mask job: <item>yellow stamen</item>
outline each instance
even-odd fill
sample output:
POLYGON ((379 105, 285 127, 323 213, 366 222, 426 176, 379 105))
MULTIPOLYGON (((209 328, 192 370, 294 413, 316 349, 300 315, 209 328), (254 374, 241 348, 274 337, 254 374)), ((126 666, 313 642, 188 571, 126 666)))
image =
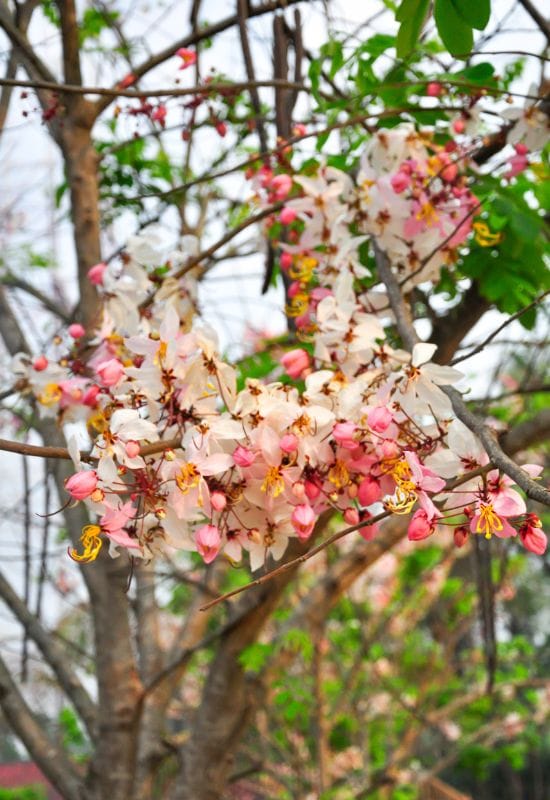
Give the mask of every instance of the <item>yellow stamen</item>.
POLYGON ((493 505, 480 503, 479 518, 476 527, 476 533, 484 533, 486 539, 490 539, 493 532, 503 531, 503 523, 499 516, 494 511, 493 505))
POLYGON ((54 405, 60 401, 62 395, 62 391, 59 385, 55 383, 50 383, 45 386, 43 391, 38 396, 38 401, 43 405, 49 407, 54 405))
POLYGON ((349 472, 344 462, 337 459, 335 463, 329 471, 328 476, 329 481, 338 489, 345 487, 350 483, 350 479, 349 472))
POLYGON ((435 224, 439 218, 434 206, 428 202, 422 205, 420 209, 416 215, 416 220, 422 220, 429 226, 435 224))
POLYGON ((290 303, 286 305, 286 314, 291 317, 296 317, 300 316, 306 312, 309 306, 309 295, 303 292, 300 292, 290 299, 290 303))
POLYGON ((472 226, 475 232, 474 239, 481 247, 490 247, 499 243, 502 239, 502 233, 493 233, 484 222, 475 222, 472 226))
POLYGON ((96 559, 101 549, 103 542, 100 536, 101 530, 99 526, 95 525, 88 525, 83 528, 80 540, 84 549, 80 555, 74 548, 69 549, 69 556, 75 561, 81 563, 88 563, 96 559))
POLYGON ((282 476, 280 467, 272 466, 269 469, 261 486, 261 490, 275 498, 279 496, 284 491, 285 485, 283 476, 282 476))
POLYGON ((190 462, 183 465, 179 473, 175 477, 176 483, 182 492, 182 493, 186 494, 198 485, 201 476, 196 467, 197 466, 190 462))

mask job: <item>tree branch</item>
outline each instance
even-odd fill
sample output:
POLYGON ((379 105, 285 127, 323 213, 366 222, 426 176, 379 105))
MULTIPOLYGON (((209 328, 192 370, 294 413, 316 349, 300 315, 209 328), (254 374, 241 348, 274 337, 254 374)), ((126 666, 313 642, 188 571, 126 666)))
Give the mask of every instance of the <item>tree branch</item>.
POLYGON ((541 11, 538 10, 530 0, 519 0, 520 3, 526 11, 536 23, 541 31, 545 36, 549 44, 550 42, 550 24, 541 11))
POLYGON ((0 26, 4 31, 18 52, 20 60, 28 71, 30 75, 52 83, 56 83, 56 78, 46 65, 38 56, 35 50, 28 40, 25 34, 16 24, 10 12, 5 0, 1 0, 0 5, 0 26))
MULTIPOLYGON (((449 397, 456 415, 481 441, 493 464, 514 480, 517 485, 531 498, 546 505, 550 505, 550 493, 542 487, 504 453, 494 432, 478 417, 469 410, 460 393, 452 386, 440 386, 441 390, 449 397)), ((387 256, 375 245, 375 254, 378 273, 386 288, 399 333, 406 347, 411 351, 420 340, 414 328, 410 310, 400 291, 399 284, 391 269, 387 256)))
POLYGON ((40 724, 32 712, 12 679, 10 673, 4 660, 0 656, 0 705, 9 724, 46 776, 59 791, 66 800, 82 800, 82 788, 77 774, 72 764, 65 753, 46 736, 43 725, 40 724))
POLYGON ((21 624, 26 632, 39 648, 48 664, 56 676, 61 687, 75 708, 85 725, 91 739, 95 738, 96 711, 95 706, 87 692, 73 670, 68 666, 66 653, 53 637, 51 633, 45 630, 36 616, 32 614, 27 606, 18 596, 2 573, 0 573, 0 596, 21 624))

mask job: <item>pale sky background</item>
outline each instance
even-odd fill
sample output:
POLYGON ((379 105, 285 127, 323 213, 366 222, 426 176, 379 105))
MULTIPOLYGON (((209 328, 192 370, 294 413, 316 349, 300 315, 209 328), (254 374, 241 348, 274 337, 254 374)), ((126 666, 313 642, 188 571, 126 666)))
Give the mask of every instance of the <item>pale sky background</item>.
MULTIPOLYGON (((52 254, 57 265, 54 278, 61 291, 73 302, 75 262, 66 205, 53 210, 51 197, 63 178, 60 156, 41 123, 32 92, 25 101, 16 90, 4 134, 0 140, 1 187, 0 206, 5 222, 0 228, 0 256, 9 264, 25 264, 22 246, 31 244, 34 250, 52 254)), ((218 330, 223 349, 236 353, 246 325, 274 334, 283 330, 284 320, 281 309, 281 293, 273 289, 262 299, 259 294, 264 263, 263 255, 241 260, 236 259, 213 270, 199 291, 205 319, 218 330)), ((22 582, 22 457, 0 453, 0 564, 20 591, 22 582)), ((115 7, 131 9, 129 33, 140 32, 146 48, 155 51, 164 48, 188 30, 189 2, 165 3, 130 0, 115 7)), ((506 22, 505 31, 490 43, 490 49, 540 52, 544 41, 523 9, 518 9, 506 22)), ((237 29, 233 29, 215 38, 215 46, 201 57, 205 75, 211 65, 235 79, 244 73, 237 29)), ((256 59, 258 77, 271 77, 270 51, 271 17, 249 21, 250 36, 256 59)), ((37 11, 28 37, 57 76, 61 74, 56 36, 37 11)), ((478 397, 487 386, 487 377, 499 362, 500 348, 491 348, 461 365, 478 397)), ((306 45, 315 52, 326 39, 326 23, 320 3, 312 2, 300 6, 306 45)), ((342 29, 344 20, 352 21, 347 27, 350 31, 379 7, 377 3, 331 2, 330 17, 334 28, 342 29)), ((181 85, 192 85, 194 71, 178 72, 179 59, 171 59, 143 82, 141 86, 172 87, 175 77, 181 78, 181 85)), ((52 333, 34 300, 24 303, 30 336, 35 343, 47 342, 52 333)), ((115 74, 104 58, 98 68, 85 64, 85 82, 89 85, 111 85, 125 74, 124 70, 115 74)), ((104 257, 133 231, 132 216, 126 213, 104 236, 104 257)), ((46 596, 46 619, 51 623, 78 601, 78 592, 64 599, 50 589, 46 596)), ((18 652, 17 630, 6 610, 0 607, 0 640, 3 652, 18 652)), ((234 13, 235 2, 204 0, 200 20, 213 21, 234 13)), ((43 465, 38 459, 29 459, 29 468, 34 510, 42 511, 43 495, 40 487, 43 465)), ((58 556, 49 563, 54 574, 61 569, 71 582, 78 573, 65 554, 65 545, 52 543, 50 551, 58 556)), ((505 317, 493 311, 470 333, 469 341, 478 341, 498 326, 505 317)), ((536 59, 528 59, 524 78, 516 85, 521 91, 540 78, 540 62, 536 59)), ((43 521, 33 516, 32 559, 38 565, 43 521)), ((233 196, 247 198, 251 189, 242 176, 236 175, 227 183, 233 196)), ((372 29, 384 32, 396 30, 392 15, 387 13, 372 24, 372 29)), ((504 18, 514 3, 497 1, 490 28, 504 18)), ((527 335, 517 322, 506 329, 506 339, 523 340, 527 335)), ((492 55, 487 58, 498 68, 510 58, 492 55)), ((0 58, 6 59, 6 40, 0 36, 0 58)), ((182 149, 179 134, 173 134, 170 146, 182 149)), ((307 99, 302 97, 295 117, 306 111, 307 99)), ((217 230, 212 226, 211 241, 216 240, 224 228, 222 223, 217 230)), ((220 139, 212 132, 212 148, 220 147, 220 139)), ((130 136, 135 128, 134 120, 125 123, 130 136)), ((49 276, 43 275, 44 288, 49 287, 49 276)), ((1 434, 10 437, 13 433, 8 427, 1 434)), ((145 53, 135 56, 138 64, 145 53)), ((41 280, 37 270, 31 277, 41 280)), ((292 9, 286 14, 292 22, 292 9)), ((0 368, 7 368, 3 358, 0 368)), ((0 420, 7 417, 0 410, 0 420)), ((195 168, 200 172, 199 158, 195 168)))

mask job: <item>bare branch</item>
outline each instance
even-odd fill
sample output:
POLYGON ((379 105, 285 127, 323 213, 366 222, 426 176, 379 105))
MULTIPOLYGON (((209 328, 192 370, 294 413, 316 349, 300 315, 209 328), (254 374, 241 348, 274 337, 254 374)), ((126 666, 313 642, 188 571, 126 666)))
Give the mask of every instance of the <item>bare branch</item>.
POLYGON ((95 706, 87 692, 68 662, 65 650, 59 645, 50 632, 44 629, 36 616, 32 614, 28 607, 18 596, 2 573, 0 573, 0 596, 21 624, 24 629, 40 650, 45 660, 56 676, 61 687, 75 708, 85 725, 92 740, 95 734, 96 713, 95 706))
POLYGON ((541 11, 529 0, 519 0, 519 2, 536 23, 541 31, 545 36, 549 44, 550 42, 550 24, 541 11))
MULTIPOLYGON (((456 415, 481 441, 493 464, 514 480, 517 485, 531 498, 546 505, 550 505, 550 493, 542 487, 504 453, 494 432, 478 417, 469 410, 460 393, 451 386, 440 386, 441 390, 449 397, 456 415)), ((410 310, 400 291, 399 284, 391 269, 388 258, 377 246, 375 251, 378 273, 387 289, 389 300, 394 313, 399 333, 406 347, 411 351, 420 340, 413 326, 410 310)))
POLYGON ((71 316, 67 311, 63 309, 53 300, 30 283, 24 279, 11 273, 7 273, 0 278, 0 282, 10 288, 18 289, 35 298, 48 310, 56 316, 66 324, 71 323, 71 316))
POLYGON ((13 730, 20 739, 46 776, 67 800, 82 800, 82 788, 77 774, 72 764, 65 753, 45 734, 43 725, 40 724, 30 709, 11 677, 10 672, 4 660, 0 656, 0 705, 7 720, 13 730))
POLYGON ((0 3, 0 27, 3 29, 17 51, 20 59, 31 76, 55 84, 56 78, 43 61, 38 56, 35 49, 28 40, 24 32, 16 25, 15 21, 10 12, 6 2, 3 0, 0 3))

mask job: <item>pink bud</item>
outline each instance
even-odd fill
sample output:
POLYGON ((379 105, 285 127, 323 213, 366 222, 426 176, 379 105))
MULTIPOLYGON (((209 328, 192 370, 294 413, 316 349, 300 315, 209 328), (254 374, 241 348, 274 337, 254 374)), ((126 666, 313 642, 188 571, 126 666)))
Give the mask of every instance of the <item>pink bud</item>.
POLYGON ((151 115, 151 120, 159 122, 163 126, 164 126, 166 119, 167 114, 167 110, 165 106, 161 104, 154 109, 151 115))
POLYGON ((271 182, 270 187, 275 194, 275 200, 282 200, 286 198, 292 187, 292 178, 286 174, 279 174, 274 177, 271 182))
POLYGON ((465 130, 466 126, 464 120, 460 118, 453 121, 452 125, 454 132, 458 134, 462 134, 465 130))
POLYGON ((526 521, 519 527, 520 538, 524 547, 531 552, 537 555, 543 555, 547 548, 547 538, 542 529, 540 519, 534 514, 529 514, 526 521))
POLYGON ((411 177, 406 172, 400 171, 394 174, 390 180, 390 183, 395 193, 399 194, 406 190, 411 184, 411 177))
POLYGON ((38 372, 42 371, 46 369, 48 365, 48 361, 46 357, 42 354, 43 355, 38 356, 33 363, 33 369, 38 372))
POLYGON ((97 401, 97 397, 100 392, 100 387, 95 384, 93 384, 86 390, 82 397, 82 403, 87 406, 91 407, 95 406, 97 401))
POLYGON ((233 453, 233 458, 234 462, 237 466, 245 468, 251 466, 257 456, 250 450, 244 447, 239 445, 233 453))
POLYGON ((126 453, 129 458, 133 458, 137 457, 140 453, 140 444, 136 441, 131 440, 126 443, 125 448, 126 453))
POLYGON ((305 484, 305 492, 309 500, 312 502, 317 499, 321 491, 321 487, 316 481, 306 480, 304 486, 305 484))
POLYGON ((279 218, 280 222, 284 225, 290 224, 297 218, 297 213, 295 209, 287 206, 282 209, 279 218))
POLYGON ((294 125, 293 131, 293 135, 296 136, 303 136, 305 135, 307 131, 306 126, 302 123, 298 123, 294 125))
POLYGON ((291 253, 285 251, 281 253, 280 258, 280 265, 282 270, 287 271, 292 265, 293 261, 293 257, 291 253))
POLYGON ((227 133, 227 127, 226 123, 220 120, 218 120, 215 124, 215 128, 218 134, 221 138, 225 137, 227 133))
MULTIPOLYGON (((365 541, 372 541, 378 533, 378 526, 374 524, 369 525, 367 524, 359 529, 359 533, 365 541)), ((366 521, 371 517, 370 513, 366 511, 362 511, 360 514, 360 522, 366 521)))
POLYGON ((65 489, 74 499, 79 500, 85 499, 93 493, 97 486, 98 480, 96 470, 84 470, 76 473, 69 477, 65 483, 65 489))
POLYGON ((215 511, 221 512, 226 507, 227 503, 227 499, 224 493, 217 491, 213 491, 210 497, 211 504, 215 511))
POLYGON ((195 532, 195 542, 197 550, 207 564, 211 563, 216 557, 220 549, 221 543, 221 537, 218 528, 212 525, 203 525, 195 532))
POLYGON ((298 447, 298 439, 296 435, 291 433, 286 434, 280 439, 279 446, 282 451, 288 454, 296 451, 298 447))
POLYGON ((377 481, 370 477, 365 477, 358 486, 358 499, 360 504, 364 507, 369 506, 380 499, 382 495, 382 491, 377 481))
POLYGON ((87 273, 88 280, 94 285, 98 286, 103 284, 104 274, 107 268, 107 264, 103 262, 100 262, 89 269, 87 273))
POLYGON ((381 433, 385 431, 391 423, 393 419, 391 412, 385 406, 379 406, 370 410, 367 416, 367 423, 370 428, 377 433, 381 433))
POLYGON ((137 80, 136 76, 131 73, 129 73, 120 80, 119 83, 120 88, 125 89, 133 85, 137 80))
POLYGON ((336 423, 333 428, 333 434, 334 438, 339 445, 346 449, 351 450, 357 449, 360 445, 353 437, 358 427, 352 422, 342 422, 340 423, 336 423))
POLYGON ((442 95, 445 91, 445 90, 441 83, 437 82, 429 82, 426 88, 426 92, 427 96, 434 97, 438 97, 442 95))
POLYGON ((118 383, 121 378, 124 374, 124 368, 121 362, 118 359, 115 358, 99 363, 96 368, 96 373, 103 384, 108 387, 113 386, 118 383))
POLYGON ((259 171, 260 181, 261 187, 265 188, 269 186, 271 182, 273 177, 273 173, 271 169, 264 165, 259 171))
POLYGON ((426 538, 433 534, 435 530, 434 524, 429 521, 426 513, 423 509, 419 509, 414 514, 409 524, 408 531, 408 538, 412 541, 418 541, 426 538))
POLYGON ((520 155, 526 155, 529 153, 529 149, 524 143, 520 142, 514 144, 514 148, 517 154, 520 155))
POLYGON ((68 326, 68 332, 70 336, 74 339, 78 339, 82 338, 85 334, 85 328, 81 324, 75 323, 68 326))
POLYGON ((296 379, 300 377, 305 369, 309 368, 310 364, 310 355, 304 350, 300 348, 288 351, 281 357, 281 363, 290 377, 296 379))
POLYGON ((313 509, 308 504, 303 504, 295 507, 291 517, 291 522, 300 540, 304 541, 310 537, 314 527, 316 518, 313 509))
POLYGON ((297 499, 302 500, 306 497, 305 483, 299 481, 294 483, 291 490, 293 494, 297 499))
POLYGON ((440 174, 442 179, 447 182, 452 183, 456 179, 458 172, 458 168, 457 164, 450 164, 441 170, 440 174))
POLYGON ((469 529, 465 526, 460 526, 454 529, 453 535, 455 546, 459 548, 463 547, 467 541, 469 537, 469 529))
POLYGON ((359 511, 355 508, 350 508, 345 509, 343 516, 345 521, 348 525, 353 526, 358 524, 360 520, 359 511))

